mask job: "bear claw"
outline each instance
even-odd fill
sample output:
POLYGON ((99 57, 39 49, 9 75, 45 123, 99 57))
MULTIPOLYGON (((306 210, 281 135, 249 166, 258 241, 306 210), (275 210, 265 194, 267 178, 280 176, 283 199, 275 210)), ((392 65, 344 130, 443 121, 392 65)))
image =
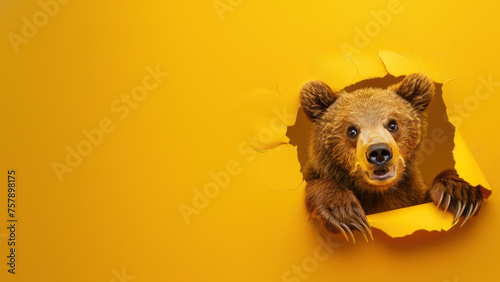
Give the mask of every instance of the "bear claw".
POLYGON ((470 217, 475 215, 479 209, 483 200, 483 195, 480 191, 478 186, 474 187, 464 180, 460 178, 455 170, 445 170, 438 175, 434 181, 429 191, 431 199, 433 199, 438 208, 442 207, 444 211, 444 215, 448 210, 452 210, 454 215, 453 224, 457 223, 463 216, 463 221, 460 226, 461 227, 467 222, 470 217))
POLYGON ((480 205, 480 203, 475 203, 473 207, 473 204, 470 204, 468 211, 464 218, 464 220, 460 226, 461 227, 465 224, 470 217, 471 216, 475 215, 475 214, 478 209, 480 205))
POLYGON ((351 236, 353 243, 354 245, 355 243, 355 238, 352 232, 349 227, 345 224, 344 223, 340 223, 339 229, 344 232, 343 233, 343 234, 347 241, 349 241, 349 239, 346 234, 344 230, 347 230, 348 231, 350 236, 351 236))
POLYGON ((352 191, 342 187, 333 182, 324 180, 312 180, 307 183, 306 190, 306 207, 311 216, 316 219, 325 230, 333 234, 341 234, 349 242, 351 239, 354 244, 355 240, 354 232, 358 231, 368 243, 370 237, 373 242, 373 236, 371 228, 368 223, 363 208, 352 191))
MULTIPOLYGON (((366 227, 366 225, 360 221, 358 222, 364 227, 362 227, 358 224, 354 222, 352 222, 349 224, 362 234, 366 241, 366 242, 370 242, 369 241, 367 234, 371 237, 371 238, 373 242, 373 237, 372 232, 370 228, 366 227)), ((348 242, 349 242, 349 237, 346 232, 346 230, 349 234, 352 241, 354 245, 355 243, 355 237, 352 232, 350 227, 344 223, 335 224, 335 225, 340 231, 348 242)))
POLYGON ((345 239, 349 242, 350 238, 355 245, 355 237, 352 231, 358 231, 364 237, 367 242, 369 242, 368 236, 373 240, 373 236, 372 231, 365 219, 362 218, 355 214, 351 214, 348 217, 346 213, 339 217, 333 212, 331 208, 320 208, 321 217, 320 221, 324 227, 328 230, 333 233, 338 233, 342 234, 345 239))
MULTIPOLYGON (((366 241, 366 242, 370 242, 369 241, 366 234, 367 233, 369 234, 373 241, 373 237, 370 230, 364 226, 364 224, 363 223, 363 227, 365 227, 365 229, 361 228, 358 224, 354 223, 351 223, 351 225, 353 225, 364 237, 366 241), (365 232, 366 229, 366 233, 365 232)), ((361 223, 362 225, 362 222, 361 223)))

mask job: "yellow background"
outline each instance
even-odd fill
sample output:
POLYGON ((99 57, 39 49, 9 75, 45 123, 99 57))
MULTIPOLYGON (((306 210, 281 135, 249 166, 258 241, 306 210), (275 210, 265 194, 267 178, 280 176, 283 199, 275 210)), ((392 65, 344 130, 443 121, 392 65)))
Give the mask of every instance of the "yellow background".
MULTIPOLYGON (((0 281, 119 281, 115 274, 124 272, 135 281, 282 281, 283 274, 312 257, 317 247, 318 225, 308 221, 303 205, 303 186, 294 146, 280 145, 287 142, 283 127, 294 122, 277 122, 283 129, 249 161, 250 154, 241 154, 238 148, 270 126, 270 121, 285 105, 290 113, 295 114, 299 87, 307 79, 324 79, 338 89, 344 82, 329 81, 331 71, 346 64, 346 76, 357 70, 342 54, 341 43, 355 45, 356 27, 362 30, 375 20, 372 12, 387 10, 389 1, 308 1, 220 0, 232 7, 220 16, 213 5, 218 1, 73 1, 59 5, 59 11, 15 52, 8 36, 11 32, 22 36, 23 16, 32 22, 34 14, 42 10, 37 1, 0 1, 0 103, 1 127, 0 166, 6 179, 8 169, 17 169, 17 275, 7 274, 6 207, 0 209, 0 281), (65 163, 66 145, 75 148, 85 137, 81 131, 97 128, 103 118, 111 118, 115 127, 60 183, 53 169, 52 162, 65 163), (122 121, 111 108, 113 101, 143 82, 147 65, 170 74, 122 121), (179 210, 180 203, 193 206, 194 189, 202 190, 212 179, 209 173, 222 171, 233 162, 238 162, 239 173, 187 223, 179 210)), ((373 280, 396 281, 481 281, 498 279, 500 245, 498 240, 500 209, 495 192, 478 215, 461 228, 456 227, 445 233, 419 233, 410 237, 393 239, 375 230, 375 241, 367 244, 358 236, 356 245, 339 240, 334 252, 307 274, 307 281, 350 281, 373 280)), ((481 1, 459 4, 455 1, 418 1, 400 0, 400 13, 393 13, 388 23, 369 37, 369 43, 355 55, 370 58, 365 68, 379 71, 384 68, 377 57, 377 50, 390 50, 420 58, 435 58, 445 81, 452 80, 442 89, 446 104, 451 107, 470 102, 481 76, 500 81, 498 2, 481 1)), ((498 106, 500 99, 497 91, 466 112, 459 129, 472 154, 493 189, 499 185, 498 106)), ((0 205, 6 205, 6 186, 0 194, 0 205)), ((369 76, 369 71, 356 78, 369 76)))

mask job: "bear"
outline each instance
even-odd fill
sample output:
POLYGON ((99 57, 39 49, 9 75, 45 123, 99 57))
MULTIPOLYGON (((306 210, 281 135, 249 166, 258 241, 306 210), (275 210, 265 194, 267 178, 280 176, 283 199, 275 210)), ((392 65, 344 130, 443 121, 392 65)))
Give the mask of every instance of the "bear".
POLYGON ((366 219, 366 215, 420 204, 433 201, 437 207, 454 213, 453 224, 463 217, 462 226, 471 216, 476 215, 483 201, 482 186, 473 186, 458 176, 456 169, 446 169, 436 176, 429 187, 425 184, 416 164, 422 150, 421 145, 426 136, 427 118, 426 109, 432 101, 435 90, 434 82, 424 74, 415 73, 407 76, 401 81, 386 88, 364 88, 348 92, 344 90, 334 92, 326 83, 319 81, 308 81, 300 90, 300 106, 313 125, 309 136, 309 160, 304 169, 306 208, 311 217, 317 220, 324 229, 334 234, 342 234, 348 242, 349 236, 354 240, 353 230, 360 232, 368 243, 368 235, 373 240, 372 230, 366 219))

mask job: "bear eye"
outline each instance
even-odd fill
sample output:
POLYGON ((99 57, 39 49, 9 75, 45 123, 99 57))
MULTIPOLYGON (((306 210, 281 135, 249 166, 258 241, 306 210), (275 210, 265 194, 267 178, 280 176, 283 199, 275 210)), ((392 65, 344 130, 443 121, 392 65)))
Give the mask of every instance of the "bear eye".
POLYGON ((351 126, 350 128, 349 126, 347 133, 348 137, 353 139, 357 137, 358 135, 358 131, 355 127, 351 126))
POLYGON ((395 132, 398 130, 398 126, 396 121, 395 120, 391 120, 388 125, 388 129, 389 131, 394 133, 395 132))

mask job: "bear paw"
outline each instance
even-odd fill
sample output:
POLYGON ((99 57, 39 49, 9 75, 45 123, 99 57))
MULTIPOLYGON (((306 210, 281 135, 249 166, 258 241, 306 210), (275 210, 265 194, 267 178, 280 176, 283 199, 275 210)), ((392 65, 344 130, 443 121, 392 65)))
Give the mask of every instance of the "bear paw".
POLYGON ((453 224, 459 220, 462 215, 465 218, 460 226, 463 226, 471 216, 475 215, 479 210, 483 201, 483 195, 480 190, 480 185, 474 187, 464 180, 459 177, 455 169, 449 169, 443 171, 437 175, 433 182, 429 191, 430 198, 437 204, 437 208, 441 207, 444 211, 445 214, 447 210, 452 210, 454 213, 454 217, 453 224))
POLYGON ((352 192, 347 191, 341 195, 336 195, 336 200, 328 204, 319 205, 317 208, 315 217, 325 229, 332 233, 337 234, 341 233, 348 242, 349 238, 347 234, 349 234, 352 239, 353 243, 355 243, 355 238, 351 230, 357 230, 362 234, 367 242, 368 242, 367 234, 373 239, 372 231, 366 219, 365 213, 361 205, 352 192))

